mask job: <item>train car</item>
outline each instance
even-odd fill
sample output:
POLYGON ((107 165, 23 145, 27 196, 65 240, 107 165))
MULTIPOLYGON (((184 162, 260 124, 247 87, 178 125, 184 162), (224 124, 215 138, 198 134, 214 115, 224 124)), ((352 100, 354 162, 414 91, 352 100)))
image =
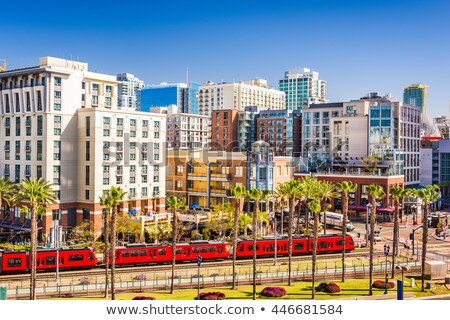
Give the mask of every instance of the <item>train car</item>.
MULTIPOLYGON (((342 252, 342 237, 339 235, 320 235, 318 239, 317 249, 317 253, 325 253, 342 252)), ((302 255, 311 254, 312 252, 313 237, 294 237, 292 240, 292 255, 302 255)), ((257 257, 272 257, 275 253, 275 238, 266 238, 264 239, 257 239, 256 252, 257 257)), ((236 256, 239 258, 251 258, 253 255, 253 241, 249 239, 238 241, 236 256)), ((284 256, 288 255, 288 238, 281 238, 276 241, 277 256, 284 256)), ((353 238, 347 234, 346 239, 346 250, 347 252, 355 249, 353 238)))
MULTIPOLYGON (((56 268, 56 259, 58 254, 59 262, 59 269, 62 270, 88 268, 96 267, 97 261, 94 251, 89 248, 82 248, 78 249, 60 249, 57 255, 56 249, 50 249, 38 250, 36 254, 36 271, 55 270, 56 268)), ((30 251, 5 251, 0 254, 0 273, 17 273, 30 271, 30 251)))
MULTIPOLYGON (((120 247, 116 249, 116 265, 120 266, 131 265, 142 265, 149 264, 168 263, 172 261, 172 246, 168 245, 132 245, 124 247, 120 247)), ((230 255, 230 247, 228 243, 224 242, 200 241, 192 241, 194 242, 177 244, 176 249, 176 262, 195 261, 200 254, 204 260, 219 260, 228 258, 230 255)))

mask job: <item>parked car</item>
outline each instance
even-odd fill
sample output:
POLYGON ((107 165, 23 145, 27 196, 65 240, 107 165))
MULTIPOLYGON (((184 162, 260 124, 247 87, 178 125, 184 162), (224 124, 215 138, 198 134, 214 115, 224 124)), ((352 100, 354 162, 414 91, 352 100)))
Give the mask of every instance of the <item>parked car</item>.
MULTIPOLYGON (((374 234, 374 241, 377 242, 383 241, 382 240, 382 239, 379 232, 377 231, 375 231, 374 234)), ((368 239, 370 240, 370 233, 368 239)))

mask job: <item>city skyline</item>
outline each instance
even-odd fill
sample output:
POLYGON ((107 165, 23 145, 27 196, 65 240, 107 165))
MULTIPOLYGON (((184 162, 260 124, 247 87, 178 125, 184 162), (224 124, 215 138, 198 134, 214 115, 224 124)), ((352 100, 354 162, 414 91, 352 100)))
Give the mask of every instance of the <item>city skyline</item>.
POLYGON ((413 1, 334 1, 320 0, 313 3, 305 1, 286 1, 281 5, 265 1, 238 3, 180 3, 175 6, 164 3, 135 2, 133 7, 106 6, 102 3, 89 3, 90 10, 83 10, 83 0, 75 8, 64 4, 52 7, 51 0, 43 11, 38 4, 30 3, 19 8, 13 3, 5 3, 0 26, 2 30, 2 42, 7 45, 0 49, 0 59, 7 59, 8 69, 34 66, 38 57, 51 56, 88 62, 93 70, 113 75, 125 72, 132 73, 149 84, 185 82, 188 68, 189 80, 202 83, 209 80, 216 82, 244 81, 260 77, 276 88, 285 71, 299 67, 306 67, 318 72, 327 83, 327 99, 334 102, 356 99, 370 92, 391 93, 398 102, 402 100, 403 87, 416 83, 423 83, 428 85, 428 115, 433 116, 449 113, 450 62, 447 58, 450 52, 450 46, 445 40, 450 34, 448 23, 450 4, 443 0, 427 2, 413 1))

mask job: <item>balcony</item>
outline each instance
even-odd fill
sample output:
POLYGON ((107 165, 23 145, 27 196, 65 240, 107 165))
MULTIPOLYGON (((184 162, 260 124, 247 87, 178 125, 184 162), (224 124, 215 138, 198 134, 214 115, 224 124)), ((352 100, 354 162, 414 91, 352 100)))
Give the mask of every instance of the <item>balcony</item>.
POLYGON ((188 175, 188 179, 193 180, 206 180, 207 174, 205 173, 201 173, 189 172, 188 175))
POLYGON ((212 173, 211 176, 211 180, 218 181, 230 181, 231 179, 229 174, 224 174, 212 173))
POLYGON ((195 195, 206 196, 206 193, 207 195, 206 189, 200 189, 188 188, 188 193, 192 195, 195 195))

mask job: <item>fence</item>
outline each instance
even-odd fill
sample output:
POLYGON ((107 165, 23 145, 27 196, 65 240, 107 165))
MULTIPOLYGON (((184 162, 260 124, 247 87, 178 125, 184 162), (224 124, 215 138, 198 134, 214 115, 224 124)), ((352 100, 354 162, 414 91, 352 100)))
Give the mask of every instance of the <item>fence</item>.
MULTIPOLYGON (((40 298, 51 297, 87 296, 92 295, 99 294, 105 290, 105 284, 96 280, 96 283, 74 284, 44 286, 36 288, 36 293, 40 298)), ((171 282, 170 276, 162 278, 156 278, 148 280, 124 280, 120 277, 116 283, 116 292, 138 292, 160 290, 166 290, 170 288, 171 282)), ((208 272, 210 275, 200 274, 200 283, 201 287, 207 287, 226 286, 231 285, 232 281, 231 273, 227 275, 220 275, 208 272)), ((257 284, 270 283, 282 283, 287 282, 288 276, 288 271, 272 271, 266 270, 265 272, 259 271, 257 274, 257 284)), ((189 276, 181 276, 177 275, 174 279, 175 288, 196 288, 198 283, 198 278, 196 274, 185 274, 189 276)), ((355 265, 346 267, 346 278, 361 279, 369 276, 369 267, 364 264, 360 266, 355 265)), ((340 279, 342 272, 342 268, 326 268, 316 270, 316 280, 326 280, 340 279)), ((8 289, 8 295, 9 299, 27 299, 29 296, 29 288, 17 286, 15 289, 8 289)), ((298 269, 293 271, 291 276, 294 281, 310 281, 312 274, 310 267, 302 270, 298 269)), ((253 276, 250 272, 243 274, 237 274, 236 279, 238 285, 248 285, 253 283, 253 276)), ((385 270, 385 264, 374 265, 373 276, 384 276, 386 272, 390 273, 390 264, 385 270)), ((420 262, 415 261, 407 263, 411 268, 411 272, 420 271, 420 262)))

